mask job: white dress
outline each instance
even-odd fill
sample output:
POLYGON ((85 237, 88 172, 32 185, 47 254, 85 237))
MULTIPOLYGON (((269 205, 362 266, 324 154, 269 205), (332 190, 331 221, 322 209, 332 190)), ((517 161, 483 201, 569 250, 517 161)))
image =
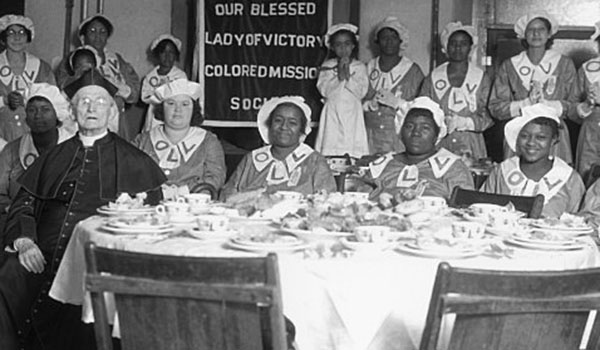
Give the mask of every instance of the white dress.
POLYGON ((318 77, 317 88, 326 101, 321 113, 319 129, 316 142, 316 150, 325 156, 335 156, 347 154, 353 157, 358 158, 369 153, 368 142, 361 101, 367 95, 369 84, 366 67, 362 62, 354 59, 350 65, 350 72, 351 76, 349 80, 339 81, 337 73, 337 59, 329 59, 324 62, 318 77))

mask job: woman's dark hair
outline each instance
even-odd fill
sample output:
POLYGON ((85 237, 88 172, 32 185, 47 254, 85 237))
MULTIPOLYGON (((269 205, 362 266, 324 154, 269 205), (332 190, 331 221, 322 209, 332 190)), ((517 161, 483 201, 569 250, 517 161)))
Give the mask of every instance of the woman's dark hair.
POLYGON ((93 64, 94 67, 98 66, 97 65, 96 59, 96 55, 90 50, 86 48, 77 48, 71 55, 68 61, 67 67, 68 69, 69 74, 72 75, 75 73, 75 63, 76 63, 78 59, 85 57, 89 59, 90 59, 93 64))
POLYGON ((351 58, 356 59, 358 56, 358 40, 356 35, 352 32, 346 29, 341 29, 332 34, 329 38, 328 44, 329 46, 329 50, 328 57, 331 58, 335 58, 336 56, 332 43, 337 36, 343 34, 348 34, 351 38, 354 48, 351 54, 351 58))
POLYGON ((385 29, 391 30, 391 31, 395 33, 398 38, 400 45, 404 42, 403 41, 401 38, 399 33, 394 29, 390 27, 384 27, 375 33, 374 43, 378 45, 379 45, 379 34, 385 29))
MULTIPOLYGON (((20 27, 23 28, 26 34, 27 38, 27 42, 29 42, 29 44, 32 40, 32 33, 30 30, 19 24, 12 24, 8 27, 15 25, 20 27)), ((7 39, 7 32, 8 28, 0 32, 0 40, 6 47, 7 39)))
POLYGON ((473 37, 469 33, 464 30, 457 30, 450 35, 448 39, 448 43, 449 43, 452 37, 459 33, 461 33, 465 35, 469 38, 470 46, 474 45, 473 44, 473 37))
MULTIPOLYGON (((192 116, 190 122, 190 126, 199 126, 203 123, 204 119, 200 105, 198 100, 192 99, 192 107, 193 105, 192 116)), ((156 119, 164 122, 164 102, 154 106, 154 115, 156 119)))
POLYGON ((27 111, 27 105, 32 102, 39 101, 47 103, 51 105, 53 110, 54 110, 57 125, 56 126, 57 128, 62 126, 62 121, 59 120, 57 112, 53 105, 51 101, 46 98, 42 96, 34 96, 27 100, 27 102, 25 107, 25 111, 27 111))
MULTIPOLYGON (((549 33, 551 33, 552 27, 552 26, 549 20, 543 17, 537 17, 531 20, 530 20, 528 24, 532 21, 536 19, 537 19, 541 20, 549 33)), ((553 44, 554 40, 553 36, 551 36, 546 43, 545 47, 546 49, 547 50, 551 48, 553 44)), ((528 44, 526 39, 521 39, 521 44, 525 49, 529 49, 529 44, 528 44)))
POLYGON ((530 123, 542 126, 549 126, 551 129, 553 139, 554 138, 559 136, 559 129, 561 128, 560 124, 555 121, 555 120, 545 117, 537 117, 528 122, 530 123))
POLYGON ((281 107, 291 107, 295 108, 299 112, 301 116, 300 121, 300 129, 302 134, 304 134, 306 129, 307 121, 307 120, 304 115, 304 111, 297 105, 291 102, 285 102, 278 104, 271 112, 269 116, 266 121, 266 125, 269 129, 272 125, 272 118, 276 110, 281 107))
POLYGON ((435 119, 432 112, 428 109, 424 108, 413 108, 408 111, 404 120, 406 121, 409 117, 416 117, 421 116, 428 117, 433 121, 434 129, 437 136, 440 132, 440 128, 435 121, 435 119))
POLYGON ((177 47, 173 41, 169 39, 162 39, 157 45, 151 52, 154 58, 158 61, 160 53, 162 53, 165 49, 168 44, 172 45, 176 52, 176 61, 179 61, 180 57, 180 52, 177 48, 177 47))
POLYGON ((89 27, 93 22, 97 21, 103 25, 107 30, 109 38, 112 34, 114 29, 112 24, 106 19, 103 17, 98 16, 93 19, 85 24, 81 29, 80 31, 80 35, 84 35, 86 34, 89 27))

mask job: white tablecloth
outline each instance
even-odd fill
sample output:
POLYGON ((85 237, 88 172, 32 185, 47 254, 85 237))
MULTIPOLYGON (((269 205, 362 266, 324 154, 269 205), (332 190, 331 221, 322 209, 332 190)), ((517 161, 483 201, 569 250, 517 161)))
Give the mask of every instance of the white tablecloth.
MULTIPOLYGON (((301 254, 279 254, 279 262, 284 308, 284 312, 295 324, 297 332, 296 340, 300 350, 342 349, 346 350, 383 349, 417 349, 423 329, 437 267, 441 260, 412 256, 392 251, 379 253, 357 254, 349 258, 307 259, 301 254)), ((173 238, 159 242, 148 239, 114 235, 98 230, 103 218, 93 217, 77 225, 70 241, 50 291, 50 296, 59 301, 75 304, 84 304, 83 320, 89 322, 93 321, 90 301, 84 290, 85 263, 83 249, 85 242, 92 241, 102 246, 134 251, 191 256, 239 256, 253 254, 227 249, 219 243, 205 244, 198 240, 189 238, 173 238)), ((484 256, 449 261, 452 266, 502 270, 554 270, 577 269, 600 266, 600 255, 596 246, 592 244, 583 250, 553 252, 516 249, 513 258, 493 258, 484 256)), ((266 230, 268 226, 253 226, 257 230, 266 230)))

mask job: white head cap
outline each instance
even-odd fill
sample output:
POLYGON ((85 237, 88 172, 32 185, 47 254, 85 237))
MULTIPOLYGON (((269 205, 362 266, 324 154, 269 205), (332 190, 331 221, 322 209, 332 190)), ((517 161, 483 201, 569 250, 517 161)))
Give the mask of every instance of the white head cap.
POLYGON ((445 121, 445 115, 443 111, 438 104, 430 98, 425 96, 415 98, 412 102, 409 102, 406 108, 406 113, 402 113, 402 117, 399 123, 399 128, 401 128, 405 120, 407 113, 412 109, 419 108, 428 110, 432 112, 434 121, 440 130, 438 136, 437 142, 438 142, 447 135, 447 127, 445 121))
POLYGON ((525 32, 528 25, 531 21, 537 18, 543 18, 549 21, 551 26, 550 31, 550 36, 554 35, 558 32, 559 28, 558 22, 554 16, 552 16, 545 12, 534 12, 524 15, 517 20, 514 26, 514 30, 520 40, 525 38, 525 32))
POLYGON ((180 40, 170 34, 162 34, 153 40, 150 46, 150 50, 154 50, 158 45, 158 44, 164 40, 168 40, 172 42, 180 53, 182 44, 180 40))
POLYGON ((397 32, 399 37, 402 42, 400 46, 400 50, 405 50, 408 48, 409 40, 410 39, 408 29, 399 21, 397 17, 389 16, 382 21, 376 25, 373 32, 376 38, 378 34, 381 30, 385 28, 389 28, 397 32))
POLYGON ((332 35, 341 30, 347 30, 354 34, 358 42, 358 27, 352 24, 348 23, 340 23, 334 25, 330 27, 325 35, 324 42, 326 47, 330 49, 330 42, 329 42, 332 35))
POLYGON ((560 125, 559 111, 547 105, 540 103, 524 107, 521 110, 522 116, 513 119, 506 124, 504 132, 506 141, 509 147, 514 151, 516 151, 516 142, 521 129, 532 120, 539 117, 547 118, 555 121, 560 125))
POLYGON ((35 35, 34 25, 32 20, 30 18, 23 16, 10 14, 0 17, 0 33, 6 30, 9 26, 14 25, 20 25, 31 32, 31 40, 33 40, 35 35))
POLYGON ((72 117, 70 105, 66 98, 56 86, 46 83, 33 83, 29 88, 28 93, 26 97, 27 102, 34 97, 42 97, 48 100, 52 105, 56 113, 57 117, 59 121, 63 122, 68 119, 73 119, 72 117))
POLYGON ((456 22, 452 22, 448 23, 440 35, 440 39, 442 47, 442 52, 447 53, 448 42, 453 33, 459 31, 463 31, 467 33, 472 39, 473 44, 472 47, 476 46, 478 42, 478 38, 474 27, 470 25, 464 25, 460 21, 456 22))
POLYGON ((310 107, 306 103, 303 97, 299 96, 284 96, 282 97, 274 97, 266 101, 261 107, 257 116, 257 126, 262 139, 266 144, 270 144, 269 135, 269 128, 267 124, 268 119, 275 108, 283 103, 291 103, 299 107, 303 111, 303 115, 306 120, 306 126, 300 139, 301 143, 312 130, 311 125, 311 116, 312 112, 310 107))
POLYGON ((154 94, 151 98, 152 102, 156 104, 161 103, 168 98, 178 95, 185 95, 190 96, 193 100, 197 100, 200 98, 202 90, 201 89, 201 85, 195 82, 190 81, 186 79, 178 79, 163 85, 156 88, 154 94))

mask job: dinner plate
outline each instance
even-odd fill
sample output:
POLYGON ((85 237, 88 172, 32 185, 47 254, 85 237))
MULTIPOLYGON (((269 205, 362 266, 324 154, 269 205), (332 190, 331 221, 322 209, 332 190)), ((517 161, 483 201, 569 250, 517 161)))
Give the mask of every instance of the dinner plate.
POLYGON ((486 226, 485 231, 493 235, 504 237, 512 235, 516 233, 517 232, 522 232, 529 229, 522 227, 500 226, 486 226))
POLYGON ((456 248, 443 246, 435 247, 421 247, 412 242, 410 243, 406 243, 396 246, 395 250, 401 252, 422 257, 446 259, 458 259, 474 257, 482 254, 484 249, 482 247, 456 248))
POLYGON ((344 237, 339 240, 343 246, 351 250, 359 252, 379 252, 393 247, 398 243, 393 241, 387 242, 364 242, 355 240, 354 237, 344 237))
POLYGON ((106 226, 121 229, 144 230, 159 230, 168 228, 172 228, 172 224, 166 224, 154 225, 150 223, 145 222, 141 222, 134 224, 128 224, 124 222, 114 221, 110 221, 106 223, 106 226))
POLYGON ((282 248, 286 248, 290 247, 299 246, 305 244, 306 242, 294 236, 288 235, 281 235, 282 239, 277 241, 272 242, 268 241, 265 242, 252 240, 247 237, 233 237, 230 241, 238 245, 255 247, 270 248, 275 248, 273 249, 282 248), (286 237, 284 241, 283 237, 286 237))
POLYGON ((562 225, 553 225, 547 224, 540 222, 531 222, 531 226, 539 228, 545 230, 557 232, 558 231, 563 232, 580 235, 589 234, 594 232, 594 229, 590 226, 579 226, 573 227, 562 225))
POLYGON ((193 228, 188 230, 190 234, 197 238, 204 239, 228 239, 240 233, 236 230, 226 230, 212 231, 200 230, 197 228, 193 228))
POLYGON ((539 250, 550 250, 555 251, 574 250, 578 250, 583 249, 586 245, 585 243, 580 241, 576 241, 572 244, 554 245, 550 244, 536 243, 519 240, 510 237, 505 239, 505 242, 508 243, 525 248, 539 250))
POLYGON ((131 209, 123 209, 111 208, 107 206, 109 205, 105 205, 96 209, 98 213, 111 216, 116 215, 142 214, 155 213, 155 207, 147 207, 131 209))
POLYGON ((329 231, 322 229, 308 230, 296 229, 281 227, 282 232, 290 233, 299 237, 303 239, 313 240, 318 239, 327 239, 345 237, 353 235, 353 233, 345 232, 339 232, 329 231))
POLYGON ((289 246, 269 246, 265 245, 259 246, 240 244, 233 240, 231 240, 226 244, 231 248, 245 251, 254 252, 292 252, 309 248, 310 244, 306 242, 303 242, 300 244, 289 246))
POLYGON ((573 238, 567 237, 562 237, 558 239, 547 239, 539 238, 523 235, 514 234, 516 235, 509 236, 508 238, 519 242, 523 242, 529 244, 543 245, 554 246, 560 246, 576 244, 578 241, 573 238))
POLYGON ((127 228, 123 228, 106 225, 102 226, 103 229, 112 233, 123 234, 137 235, 142 234, 146 234, 150 235, 171 232, 173 231, 173 227, 171 226, 165 228, 157 229, 149 229, 127 228))

